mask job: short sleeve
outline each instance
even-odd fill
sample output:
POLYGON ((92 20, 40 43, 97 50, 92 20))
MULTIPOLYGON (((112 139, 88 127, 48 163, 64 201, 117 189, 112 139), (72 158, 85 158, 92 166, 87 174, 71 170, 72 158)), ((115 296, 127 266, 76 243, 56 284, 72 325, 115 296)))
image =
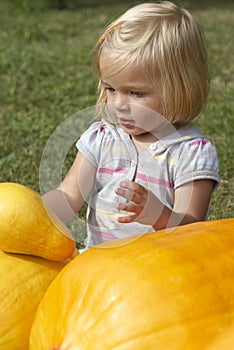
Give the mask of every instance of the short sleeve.
POLYGON ((217 187, 220 181, 219 174, 219 165, 216 148, 208 139, 198 138, 182 143, 177 160, 175 169, 174 186, 176 188, 186 183, 197 180, 205 179, 209 179, 214 181, 217 187))
POLYGON ((79 140, 77 141, 76 146, 79 152, 81 152, 86 159, 87 159, 96 167, 98 166, 100 155, 100 150, 103 137, 104 133, 104 128, 102 122, 96 122, 91 125, 81 136, 79 140))

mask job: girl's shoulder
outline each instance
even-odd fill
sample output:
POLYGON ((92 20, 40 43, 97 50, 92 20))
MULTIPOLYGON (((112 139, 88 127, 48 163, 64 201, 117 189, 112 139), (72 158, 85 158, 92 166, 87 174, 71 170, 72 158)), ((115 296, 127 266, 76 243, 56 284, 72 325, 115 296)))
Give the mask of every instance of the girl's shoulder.
POLYGON ((181 136, 181 148, 185 150, 192 157, 198 156, 204 157, 202 156, 217 158, 217 153, 215 145, 214 145, 210 139, 206 137, 203 133, 192 124, 191 124, 186 127, 182 127, 179 131, 179 132, 181 136))
POLYGON ((80 138, 81 139, 87 139, 99 141, 105 137, 111 137, 115 138, 120 136, 119 135, 116 129, 116 126, 103 119, 102 120, 92 123, 85 132, 84 131, 80 138))
POLYGON ((97 166, 99 157, 100 150, 100 146, 102 142, 103 133, 102 126, 100 121, 91 124, 86 131, 83 132, 76 143, 76 146, 79 152, 80 152, 95 166, 97 166))
POLYGON ((215 145, 207 138, 193 125, 192 125, 178 129, 177 142, 175 141, 169 146, 170 156, 174 163, 175 178, 174 179, 175 188, 181 186, 187 182, 202 179, 208 179, 213 180, 217 185, 219 182, 219 165, 217 153, 215 145))
POLYGON ((169 152, 180 152, 184 149, 188 152, 197 148, 200 147, 200 148, 205 145, 207 146, 215 149, 215 147, 210 140, 203 135, 203 133, 192 124, 188 124, 190 125, 180 127, 174 132, 166 137, 161 139, 159 142, 162 149, 166 149, 171 151, 169 152))
POLYGON ((113 126, 104 120, 103 120, 92 123, 88 128, 80 137, 76 143, 77 149, 93 164, 97 166, 102 150, 105 149, 105 145, 112 146, 119 138, 119 136, 115 126, 113 126))

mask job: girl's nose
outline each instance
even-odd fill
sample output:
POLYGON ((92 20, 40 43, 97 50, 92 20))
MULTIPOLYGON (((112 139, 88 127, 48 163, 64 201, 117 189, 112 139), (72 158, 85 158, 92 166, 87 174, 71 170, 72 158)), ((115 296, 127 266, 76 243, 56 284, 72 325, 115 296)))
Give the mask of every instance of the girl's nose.
POLYGON ((116 93, 115 96, 113 103, 115 109, 119 111, 125 111, 129 110, 129 106, 128 97, 125 95, 120 93, 116 93))

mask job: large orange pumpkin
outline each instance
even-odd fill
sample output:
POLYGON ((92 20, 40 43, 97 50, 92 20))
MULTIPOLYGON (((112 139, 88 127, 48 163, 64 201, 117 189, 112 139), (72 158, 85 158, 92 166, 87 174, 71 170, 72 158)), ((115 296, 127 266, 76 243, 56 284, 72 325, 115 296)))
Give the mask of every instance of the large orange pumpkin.
POLYGON ((45 207, 41 198, 35 191, 28 187, 17 183, 5 182, 7 183, 0 183, 0 250, 9 252, 26 254, 38 256, 55 261, 61 261, 70 257, 73 253, 75 249, 75 242, 68 229, 49 209, 45 207))
POLYGON ((207 350, 233 350, 234 348, 234 323, 226 329, 221 334, 221 335, 216 338, 208 348, 207 350))
POLYGON ((164 231, 142 235, 123 240, 116 240, 95 247, 78 256, 61 271, 49 287, 39 306, 31 331, 30 342, 30 350, 76 350, 80 349, 105 350, 109 349, 128 350, 179 350, 204 350, 234 319, 234 218, 225 220, 197 223, 179 227, 169 234, 164 231))
POLYGON ((0 250, 0 350, 28 350, 30 328, 39 303, 49 285, 59 271, 63 268, 65 263, 49 261, 41 258, 18 254, 5 253, 0 250))

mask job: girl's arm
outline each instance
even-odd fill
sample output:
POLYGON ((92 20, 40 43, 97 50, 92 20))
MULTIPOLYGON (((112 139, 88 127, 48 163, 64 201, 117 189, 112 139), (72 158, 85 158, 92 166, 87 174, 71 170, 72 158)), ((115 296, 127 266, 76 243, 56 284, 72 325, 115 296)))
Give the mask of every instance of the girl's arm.
POLYGON ((75 159, 73 164, 62 182, 57 189, 52 190, 46 193, 42 196, 43 200, 47 206, 51 208, 55 213, 62 221, 66 221, 72 218, 82 207, 93 185, 96 172, 96 168, 80 153, 78 153, 75 159))
POLYGON ((156 230, 162 229, 204 220, 206 216, 214 185, 213 180, 195 180, 197 181, 190 182, 180 187, 175 190, 175 202, 172 210, 164 205, 156 196, 139 184, 131 181, 123 181, 116 190, 117 194, 131 201, 129 204, 125 204, 121 203, 117 205, 117 209, 126 211, 132 214, 120 217, 117 220, 122 223, 126 223, 135 221, 143 224, 150 225, 156 230))

